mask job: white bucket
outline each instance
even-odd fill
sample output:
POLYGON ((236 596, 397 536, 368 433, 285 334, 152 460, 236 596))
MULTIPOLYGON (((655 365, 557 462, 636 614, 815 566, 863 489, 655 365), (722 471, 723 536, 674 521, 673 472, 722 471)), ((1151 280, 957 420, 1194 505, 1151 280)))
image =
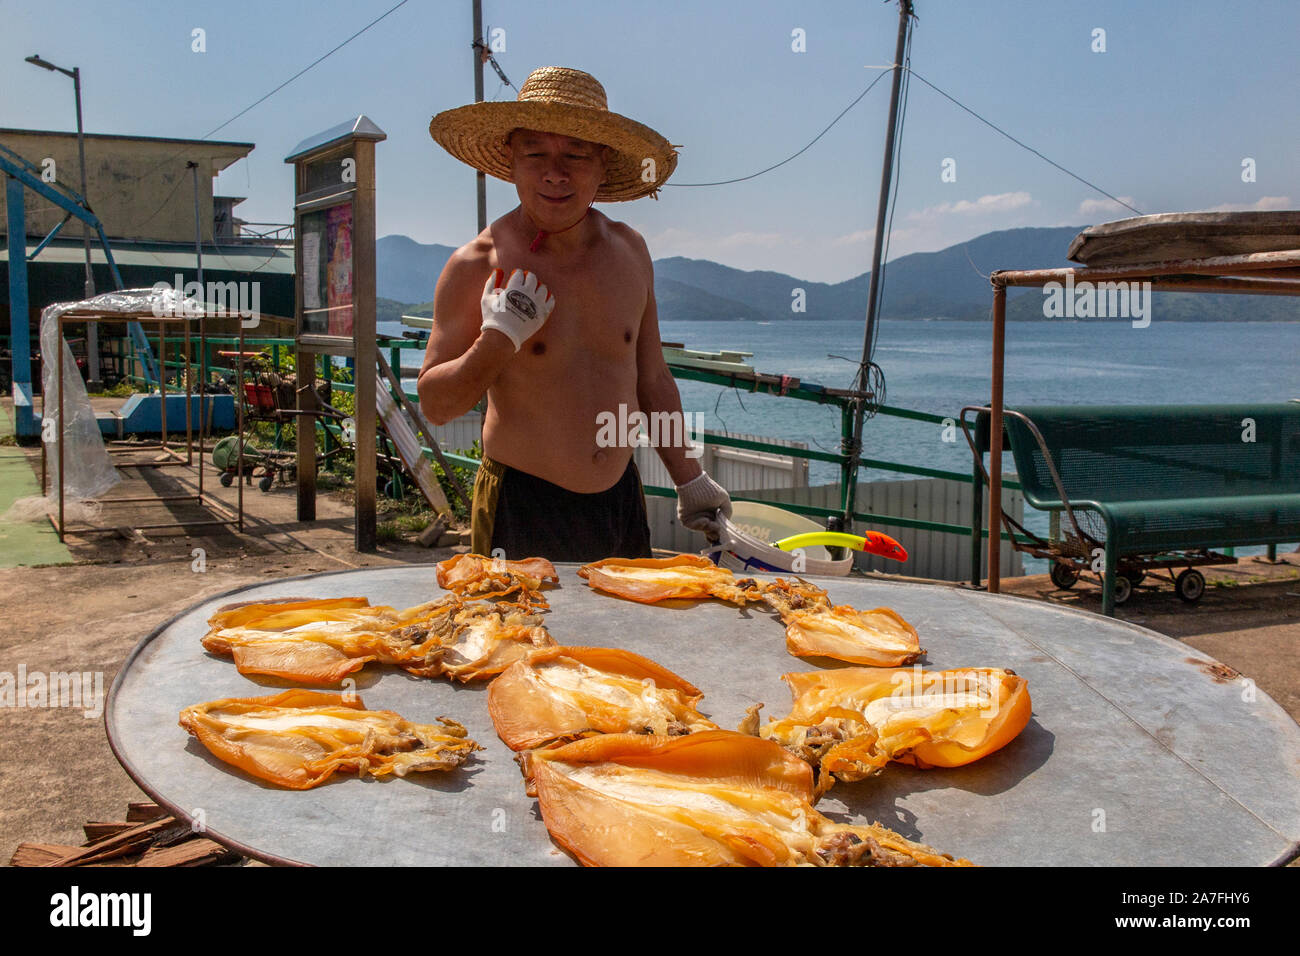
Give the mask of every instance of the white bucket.
POLYGON ((752 573, 781 572, 808 575, 845 576, 853 567, 853 552, 843 559, 833 560, 825 547, 815 546, 798 549, 802 553, 786 552, 776 547, 774 542, 796 534, 825 531, 824 527, 802 516, 768 505, 744 501, 734 503, 732 517, 724 523, 720 543, 704 552, 718 565, 734 571, 752 573), (801 556, 803 561, 797 571, 794 566, 801 556))

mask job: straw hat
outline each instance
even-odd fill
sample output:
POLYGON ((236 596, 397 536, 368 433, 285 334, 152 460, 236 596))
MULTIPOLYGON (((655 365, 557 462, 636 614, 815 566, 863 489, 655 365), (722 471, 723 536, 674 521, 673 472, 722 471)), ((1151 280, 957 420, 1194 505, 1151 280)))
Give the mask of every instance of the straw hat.
POLYGON ((651 128, 609 110, 604 87, 591 75, 573 68, 545 67, 533 71, 524 83, 516 101, 480 102, 440 113, 431 120, 430 135, 454 157, 494 177, 511 182, 511 151, 505 140, 513 129, 523 128, 569 136, 611 147, 605 180, 595 195, 595 201, 624 201, 655 194, 675 169, 677 158, 675 147, 651 128), (652 169, 653 182, 642 177, 652 169), (653 160, 653 167, 645 165, 646 158, 653 160))

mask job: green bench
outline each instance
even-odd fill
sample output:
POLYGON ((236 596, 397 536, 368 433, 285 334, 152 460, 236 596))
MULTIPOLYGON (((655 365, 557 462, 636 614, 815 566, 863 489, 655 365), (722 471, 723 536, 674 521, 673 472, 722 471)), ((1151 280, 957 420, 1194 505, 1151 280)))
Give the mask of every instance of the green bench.
MULTIPOLYGON (((1052 513, 1052 530, 1047 540, 1031 535, 1033 544, 1015 543, 1016 548, 1054 561, 1053 581, 1068 587, 1084 568, 1103 572, 1103 613, 1110 616, 1148 569, 1188 566, 1175 582, 1181 598, 1192 601, 1199 597, 1205 580, 1191 565, 1225 559, 1209 549, 1300 542, 1300 400, 1287 403, 1177 406, 1127 405, 1022 406, 1004 410, 1004 448, 1011 452, 1025 499, 1032 507, 1052 513)), ((983 457, 989 450, 989 408, 963 408, 961 422, 975 454, 976 499, 972 519, 972 539, 978 543, 982 530, 983 457), (976 413, 973 437, 966 419, 967 411, 976 413)))

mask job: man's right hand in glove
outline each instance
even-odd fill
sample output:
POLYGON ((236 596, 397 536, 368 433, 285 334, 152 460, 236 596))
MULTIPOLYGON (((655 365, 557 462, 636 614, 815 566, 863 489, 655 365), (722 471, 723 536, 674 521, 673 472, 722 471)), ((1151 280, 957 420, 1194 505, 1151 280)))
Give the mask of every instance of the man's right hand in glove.
POLYGON ((546 286, 541 284, 535 274, 519 269, 514 270, 505 286, 498 286, 499 279, 505 274, 502 269, 494 269, 485 286, 481 302, 482 330, 493 329, 509 338, 517 353, 524 342, 543 326, 555 305, 555 299, 546 286))

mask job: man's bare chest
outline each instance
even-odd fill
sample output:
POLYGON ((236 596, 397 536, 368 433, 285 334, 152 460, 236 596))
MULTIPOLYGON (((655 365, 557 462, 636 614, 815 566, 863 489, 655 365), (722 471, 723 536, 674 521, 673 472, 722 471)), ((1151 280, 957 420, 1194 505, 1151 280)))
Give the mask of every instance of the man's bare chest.
POLYGON ((635 354, 636 340, 649 295, 647 278, 630 262, 621 262, 610 256, 603 264, 588 256, 581 262, 565 267, 539 260, 535 255, 510 256, 502 255, 500 266, 508 276, 515 267, 535 272, 554 297, 555 306, 545 325, 524 343, 520 355, 556 360, 584 356, 618 359, 635 354))

